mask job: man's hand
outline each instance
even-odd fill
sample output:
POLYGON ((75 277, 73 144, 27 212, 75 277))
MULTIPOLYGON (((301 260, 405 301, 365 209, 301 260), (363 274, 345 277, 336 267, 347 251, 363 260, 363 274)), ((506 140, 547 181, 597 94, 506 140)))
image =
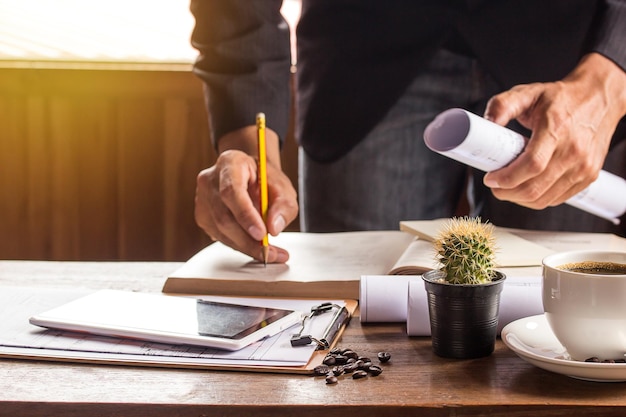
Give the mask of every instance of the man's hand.
POLYGON ((534 209, 540 209, 561 204, 590 185, 597 177, 606 157, 612 136, 619 121, 626 113, 626 73, 609 59, 595 52, 585 56, 571 74, 560 82, 519 85, 510 90, 495 96, 489 101, 485 113, 486 118, 502 126, 515 119, 533 132, 523 153, 506 167, 485 175, 484 182, 498 199, 510 201, 534 209))
MULTIPOLYGON (((257 164, 254 145, 255 131, 245 127, 245 134, 249 139, 246 144, 239 139, 230 141, 226 137, 226 142, 220 141, 222 152, 213 166, 204 170, 198 175, 195 202, 195 220, 211 239, 219 241, 258 260, 263 260, 260 242, 267 231, 272 235, 277 235, 292 221, 296 218, 298 212, 297 195, 289 179, 280 168, 277 137, 268 131, 268 222, 266 227, 259 212, 259 192, 257 178, 257 164), (235 146, 243 150, 235 150, 235 146)), ((288 251, 271 245, 267 261, 271 263, 285 263, 289 257, 288 251)))

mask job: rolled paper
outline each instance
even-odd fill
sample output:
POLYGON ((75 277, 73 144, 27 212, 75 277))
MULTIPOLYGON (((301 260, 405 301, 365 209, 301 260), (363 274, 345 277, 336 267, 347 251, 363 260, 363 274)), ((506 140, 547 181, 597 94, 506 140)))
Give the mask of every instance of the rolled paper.
POLYGON ((422 276, 394 275, 392 276, 386 275, 373 276, 362 276, 360 282, 360 296, 359 300, 360 316, 360 322, 405 322, 407 319, 407 298, 409 282, 415 281, 423 287, 422 276))

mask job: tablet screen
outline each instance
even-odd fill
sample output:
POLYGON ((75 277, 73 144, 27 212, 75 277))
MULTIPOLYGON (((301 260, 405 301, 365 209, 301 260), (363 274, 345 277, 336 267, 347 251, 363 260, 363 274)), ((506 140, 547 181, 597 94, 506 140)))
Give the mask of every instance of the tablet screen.
POLYGON ((290 314, 292 311, 272 308, 257 307, 222 303, 202 300, 197 300, 196 308, 198 323, 198 334, 205 336, 210 336, 234 339, 240 339, 290 314))

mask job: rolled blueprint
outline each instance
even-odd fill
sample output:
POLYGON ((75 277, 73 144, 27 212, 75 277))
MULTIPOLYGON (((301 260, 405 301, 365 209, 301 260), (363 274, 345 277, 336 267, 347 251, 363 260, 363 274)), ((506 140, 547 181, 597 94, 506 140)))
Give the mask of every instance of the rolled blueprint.
MULTIPOLYGON (((487 172, 499 169, 507 165, 517 157, 524 149, 527 139, 522 135, 507 128, 496 124, 463 109, 454 108, 445 111, 438 115, 427 127, 424 134, 425 143, 431 150, 480 170, 487 172)), ((567 204, 608 220, 619 225, 619 217, 626 212, 626 180, 609 172, 602 170, 596 180, 587 188, 568 200, 567 204)))
POLYGON ((421 275, 413 276, 406 275, 386 276, 361 276, 360 285, 360 295, 359 299, 360 317, 360 322, 405 322, 407 319, 407 299, 409 283, 413 281, 424 287, 423 281, 421 275))

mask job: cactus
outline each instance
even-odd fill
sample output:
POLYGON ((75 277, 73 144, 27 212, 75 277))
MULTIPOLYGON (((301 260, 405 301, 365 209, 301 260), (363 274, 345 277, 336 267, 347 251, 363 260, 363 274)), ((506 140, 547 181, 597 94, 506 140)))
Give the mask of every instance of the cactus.
POLYGON ((466 217, 452 218, 446 226, 439 234, 434 243, 437 261, 441 264, 441 271, 445 273, 445 281, 452 284, 478 284, 491 282, 495 275, 494 267, 495 249, 494 226, 488 223, 482 223, 480 217, 466 217))

